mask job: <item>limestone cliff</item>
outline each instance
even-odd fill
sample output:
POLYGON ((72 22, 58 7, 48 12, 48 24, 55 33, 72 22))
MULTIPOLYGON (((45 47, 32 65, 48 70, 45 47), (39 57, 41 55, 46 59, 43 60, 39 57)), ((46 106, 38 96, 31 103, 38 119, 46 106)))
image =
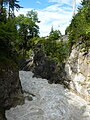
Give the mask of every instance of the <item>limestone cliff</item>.
POLYGON ((90 96, 90 49, 87 54, 84 50, 83 48, 82 50, 82 45, 80 44, 76 45, 74 45, 72 49, 72 51, 66 65, 66 70, 69 75, 70 76, 72 81, 71 82, 71 88, 75 91, 80 95, 88 100, 89 100, 90 96))
POLYGON ((23 102, 23 97, 21 85, 19 78, 19 72, 17 66, 14 62, 14 61, 8 59, 4 57, 5 58, 0 58, 0 120, 6 120, 5 116, 4 112, 5 114, 5 110, 10 109, 12 107, 17 106, 15 105, 19 104, 23 102))

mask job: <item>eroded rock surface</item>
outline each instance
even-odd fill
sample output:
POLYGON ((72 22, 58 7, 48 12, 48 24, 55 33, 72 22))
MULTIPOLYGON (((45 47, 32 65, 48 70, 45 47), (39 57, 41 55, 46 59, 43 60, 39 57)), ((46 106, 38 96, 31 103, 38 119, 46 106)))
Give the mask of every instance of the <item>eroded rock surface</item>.
POLYGON ((22 86, 26 100, 25 99, 25 104, 21 105, 22 106, 18 105, 17 107, 13 108, 9 109, 11 110, 6 111, 7 120, 90 120, 90 104, 88 103, 83 99, 75 94, 71 92, 70 92, 61 85, 59 84, 48 84, 48 82, 46 79, 36 78, 32 78, 33 74, 30 72, 20 71, 20 77, 22 85, 22 86), (27 97, 25 96, 32 97, 32 99, 27 99, 27 97))
POLYGON ((89 49, 87 54, 85 56, 85 53, 83 49, 82 50, 82 45, 81 45, 77 44, 79 45, 73 46, 72 51, 66 65, 66 70, 69 76, 70 76, 72 81, 71 82, 71 88, 82 96, 85 97, 86 97, 87 100, 90 100, 90 49, 89 49))

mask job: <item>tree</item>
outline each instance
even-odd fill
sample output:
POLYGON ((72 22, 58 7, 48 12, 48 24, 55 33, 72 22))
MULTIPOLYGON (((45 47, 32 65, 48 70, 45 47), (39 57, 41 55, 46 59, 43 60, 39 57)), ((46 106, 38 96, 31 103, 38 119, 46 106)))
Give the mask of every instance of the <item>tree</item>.
POLYGON ((2 10, 0 14, 0 58, 1 56, 5 56, 5 57, 14 59, 15 57, 15 60, 17 56, 16 45, 18 37, 16 22, 15 17, 12 19, 12 17, 8 16, 7 13, 8 13, 7 10, 7 5, 9 1, 7 0, 1 0, 0 2, 1 8, 0 10, 2 10))
POLYGON ((8 0, 9 8, 9 16, 14 17, 14 11, 15 7, 17 10, 21 8, 22 7, 18 4, 16 4, 20 1, 14 0, 8 0))
POLYGON ((38 36, 39 32, 39 26, 36 24, 39 23, 37 13, 37 12, 32 10, 30 11, 25 15, 27 16, 21 15, 20 14, 17 18, 17 25, 18 31, 21 41, 22 42, 18 45, 20 45, 19 49, 20 47, 22 52, 23 52, 23 56, 26 56, 26 50, 27 52, 30 48, 31 47, 30 42, 32 39, 33 38, 38 36))
POLYGON ((83 7, 88 6, 90 2, 89 0, 83 0, 81 4, 83 7))
POLYGON ((88 0, 83 0, 81 4, 83 6, 78 9, 78 13, 74 16, 69 26, 66 30, 66 33, 69 34, 69 42, 71 47, 75 44, 80 43, 82 44, 82 48, 84 48, 84 50, 88 51, 90 44, 90 35, 89 37, 90 33, 90 1, 88 0))
POLYGON ((5 8, 9 9, 8 10, 9 17, 14 17, 14 13, 15 7, 17 11, 20 7, 21 9, 21 7, 18 3, 20 2, 16 0, 0 0, 0 14, 3 14, 3 9, 5 8))
POLYGON ((61 38, 61 32, 58 30, 54 30, 52 26, 49 36, 50 39, 57 40, 61 38))
POLYGON ((57 64, 58 63, 64 63, 65 62, 67 57, 68 57, 69 53, 69 48, 67 47, 69 47, 67 42, 63 42, 61 34, 62 33, 58 30, 53 30, 53 28, 52 26, 50 34, 48 38, 44 39, 43 45, 44 47, 43 46, 46 55, 51 58, 55 60, 57 64))

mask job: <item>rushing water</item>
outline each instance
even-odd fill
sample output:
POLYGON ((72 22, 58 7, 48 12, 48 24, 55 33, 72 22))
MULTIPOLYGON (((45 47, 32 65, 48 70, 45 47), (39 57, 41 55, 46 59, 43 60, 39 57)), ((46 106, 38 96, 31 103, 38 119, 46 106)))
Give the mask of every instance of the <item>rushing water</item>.
POLYGON ((20 71, 20 76, 22 87, 24 92, 25 100, 25 104, 21 105, 23 106, 18 105, 17 107, 13 108, 9 109, 11 110, 6 111, 6 114, 7 120, 90 120, 90 108, 89 103, 88 103, 84 100, 78 96, 73 93, 69 92, 68 90, 63 88, 64 87, 59 84, 48 84, 48 81, 44 79, 38 78, 40 79, 34 78, 33 77, 32 79, 33 73, 30 72, 20 71))

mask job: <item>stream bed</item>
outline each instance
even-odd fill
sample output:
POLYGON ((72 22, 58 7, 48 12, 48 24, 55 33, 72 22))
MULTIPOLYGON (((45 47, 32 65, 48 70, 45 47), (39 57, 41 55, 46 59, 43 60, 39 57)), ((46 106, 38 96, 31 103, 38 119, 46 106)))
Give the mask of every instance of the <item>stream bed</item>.
POLYGON ((37 78, 33 78, 33 73, 29 71, 28 72, 22 71, 19 72, 19 73, 22 86, 24 93, 25 100, 25 104, 21 105, 18 105, 14 108, 9 109, 11 110, 7 110, 5 114, 6 114, 7 120, 90 120, 90 103, 86 101, 80 97, 66 89, 61 85, 59 84, 49 84, 47 80, 45 79, 37 78))

